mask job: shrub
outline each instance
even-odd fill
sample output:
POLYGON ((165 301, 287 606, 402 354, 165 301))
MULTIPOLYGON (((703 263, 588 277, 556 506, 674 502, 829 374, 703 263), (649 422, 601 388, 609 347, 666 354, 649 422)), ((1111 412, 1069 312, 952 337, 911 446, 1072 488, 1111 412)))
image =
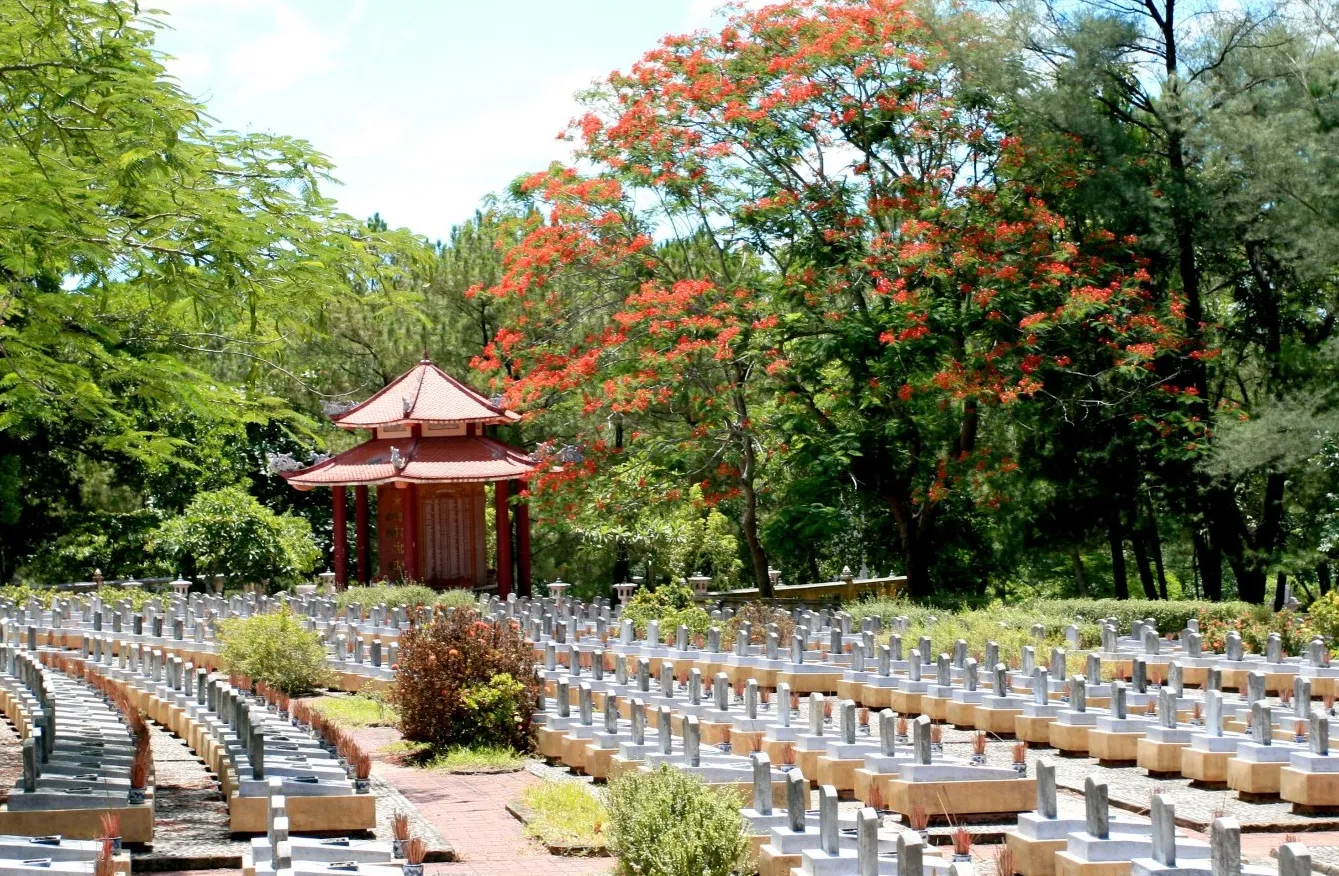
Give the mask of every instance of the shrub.
POLYGON ((698 778, 664 765, 652 772, 627 772, 611 783, 606 793, 606 807, 609 813, 609 847, 617 857, 618 872, 630 876, 725 876, 746 871, 749 847, 740 809, 743 804, 742 794, 736 790, 717 791, 708 787, 698 778))
POLYGON ((473 609, 478 607, 478 598, 472 591, 463 589, 448 589, 436 595, 435 604, 440 607, 473 609))
POLYGON ((1279 633, 1284 655, 1294 655, 1304 653, 1314 633, 1312 625, 1314 618, 1304 618, 1291 609, 1275 613, 1264 607, 1254 606, 1252 611, 1226 620, 1219 617, 1202 614, 1200 620, 1202 643, 1205 648, 1222 653, 1225 648, 1226 636, 1229 631, 1236 630, 1241 637, 1244 650, 1250 653, 1264 654, 1267 650, 1268 636, 1272 633, 1279 633))
POLYGON ((305 630, 286 605, 278 612, 225 620, 220 629, 220 637, 224 644, 220 657, 225 669, 266 683, 290 695, 308 692, 326 686, 329 677, 324 650, 318 632, 305 630))
POLYGON ((531 647, 514 623, 488 624, 474 609, 459 609, 448 615, 440 611, 427 623, 420 617, 401 635, 399 665, 390 697, 400 714, 400 729, 407 740, 428 743, 439 749, 478 743, 509 746, 519 751, 530 750, 531 706, 538 692, 531 647))
MULTIPOLYGON (((1127 632, 1134 620, 1152 617, 1162 633, 1174 633, 1184 629, 1190 617, 1199 617, 1202 629, 1212 621, 1233 625, 1243 618, 1256 617, 1260 607, 1240 602, 1217 603, 1185 600, 1164 601, 1099 599, 1033 600, 1014 606, 997 603, 981 609, 958 611, 932 608, 902 600, 870 599, 845 606, 857 623, 866 616, 880 616, 886 624, 895 617, 906 616, 909 621, 908 631, 904 635, 904 647, 910 648, 921 635, 930 635, 935 653, 950 651, 958 638, 965 639, 971 652, 982 652, 987 641, 996 640, 1005 656, 1017 654, 1023 645, 1030 644, 1043 648, 1065 644, 1064 629, 1071 623, 1078 625, 1082 648, 1096 647, 1100 641, 1100 629, 1097 621, 1103 618, 1115 618, 1122 632, 1127 632), (1030 631, 1038 623, 1045 631, 1039 641, 1030 631)), ((1206 634, 1205 647, 1213 647, 1206 634)))
POLYGON ((462 689, 461 698, 465 707, 472 715, 476 727, 475 744, 488 746, 508 744, 514 739, 517 715, 527 709, 526 686, 509 673, 503 672, 494 675, 486 682, 462 689))
POLYGON ((1339 590, 1332 590, 1314 601, 1308 609, 1307 622, 1309 627, 1314 634, 1323 637, 1328 645, 1332 647, 1339 645, 1339 590))
POLYGON ((373 585, 348 587, 336 595, 337 606, 341 609, 347 609, 350 605, 359 604, 365 612, 379 604, 384 604, 390 607, 410 607, 431 605, 439 594, 427 586, 408 583, 399 585, 383 583, 373 585))
POLYGON ((278 515, 261 504, 240 486, 196 494, 181 515, 165 522, 155 533, 155 546, 165 556, 198 574, 229 574, 243 582, 256 583, 267 580, 275 584, 285 584, 300 580, 313 569, 319 556, 310 525, 305 519, 284 514, 278 515))
POLYGON ((683 585, 662 585, 653 590, 644 588, 637 590, 622 614, 623 618, 632 620, 639 635, 645 635, 649 620, 659 619, 662 641, 672 642, 678 625, 687 626, 691 635, 705 635, 711 625, 711 616, 695 603, 691 589, 683 585))

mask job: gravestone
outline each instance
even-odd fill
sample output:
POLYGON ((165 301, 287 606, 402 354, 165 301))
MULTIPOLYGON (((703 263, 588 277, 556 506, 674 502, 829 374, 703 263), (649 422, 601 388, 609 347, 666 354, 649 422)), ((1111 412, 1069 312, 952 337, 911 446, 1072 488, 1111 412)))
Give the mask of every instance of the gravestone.
POLYGON ((1097 781, 1090 775, 1085 780, 1084 796, 1085 800, 1085 820, 1087 833, 1099 839, 1106 839, 1109 835, 1109 806, 1108 787, 1106 783, 1097 781))
POLYGON ((1036 768, 1037 798, 1037 811, 1043 818, 1054 819, 1058 817, 1056 780, 1055 775, 1055 765, 1050 759, 1042 758, 1037 761, 1036 768))

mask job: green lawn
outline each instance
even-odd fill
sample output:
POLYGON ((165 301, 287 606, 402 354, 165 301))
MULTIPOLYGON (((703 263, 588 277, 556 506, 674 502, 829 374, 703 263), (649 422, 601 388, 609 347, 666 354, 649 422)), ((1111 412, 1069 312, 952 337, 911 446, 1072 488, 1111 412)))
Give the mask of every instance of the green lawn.
POLYGON ((522 798, 522 805, 531 812, 531 817, 525 828, 526 833, 535 837, 547 845, 575 845, 601 847, 605 845, 604 829, 609 816, 600 799, 582 783, 573 781, 543 782, 527 789, 522 798))
POLYGON ((323 696, 313 701, 311 705, 325 717, 341 727, 352 729, 383 726, 395 726, 398 719, 395 709, 378 699, 360 694, 349 696, 323 696))
POLYGON ((382 752, 401 761, 404 765, 456 773, 499 772, 517 771, 524 768, 528 757, 508 747, 496 746, 456 746, 443 751, 434 750, 430 744, 401 740, 384 747, 382 752))

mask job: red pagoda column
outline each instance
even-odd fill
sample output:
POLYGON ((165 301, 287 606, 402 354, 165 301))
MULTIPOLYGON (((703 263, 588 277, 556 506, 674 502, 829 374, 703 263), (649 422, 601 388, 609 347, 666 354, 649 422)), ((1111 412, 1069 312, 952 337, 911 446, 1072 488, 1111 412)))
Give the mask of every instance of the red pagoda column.
POLYGON ((404 567, 406 577, 421 584, 421 571, 418 546, 418 507, 417 484, 409 483, 405 487, 403 521, 403 535, 404 567))
POLYGON ((360 584, 370 584, 369 502, 369 491, 367 485, 359 485, 354 488, 355 498, 355 518, 357 579, 360 584))
POLYGON ((511 532, 508 503, 508 481, 498 481, 493 484, 495 488, 495 527, 497 539, 497 584, 499 597, 506 598, 512 591, 511 532))
MULTIPOLYGON (((531 565, 530 520, 528 501, 522 500, 516 507, 516 560, 517 574, 516 589, 520 596, 531 596, 531 565)), ((512 491, 519 496, 524 484, 520 481, 512 481, 512 491)))
POLYGON ((342 588, 348 585, 347 511, 346 506, 345 487, 341 485, 332 486, 333 514, 333 529, 332 533, 334 573, 336 586, 342 588))

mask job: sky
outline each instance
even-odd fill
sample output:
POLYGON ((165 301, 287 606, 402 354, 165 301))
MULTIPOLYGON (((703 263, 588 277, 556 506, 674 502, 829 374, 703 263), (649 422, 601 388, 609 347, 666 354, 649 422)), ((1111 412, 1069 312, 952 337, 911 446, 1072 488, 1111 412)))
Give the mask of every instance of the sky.
POLYGON ((452 226, 469 218, 487 194, 500 191, 514 178, 565 157, 568 148, 555 137, 579 111, 572 94, 613 70, 627 68, 666 33, 680 33, 711 24, 719 0, 285 0, 147 0, 140 7, 161 10, 155 17, 165 25, 157 41, 170 72, 185 90, 205 103, 218 128, 249 132, 269 132, 303 138, 334 161, 340 185, 329 190, 343 211, 362 219, 377 211, 393 227, 405 226, 432 239, 446 238, 452 226))

